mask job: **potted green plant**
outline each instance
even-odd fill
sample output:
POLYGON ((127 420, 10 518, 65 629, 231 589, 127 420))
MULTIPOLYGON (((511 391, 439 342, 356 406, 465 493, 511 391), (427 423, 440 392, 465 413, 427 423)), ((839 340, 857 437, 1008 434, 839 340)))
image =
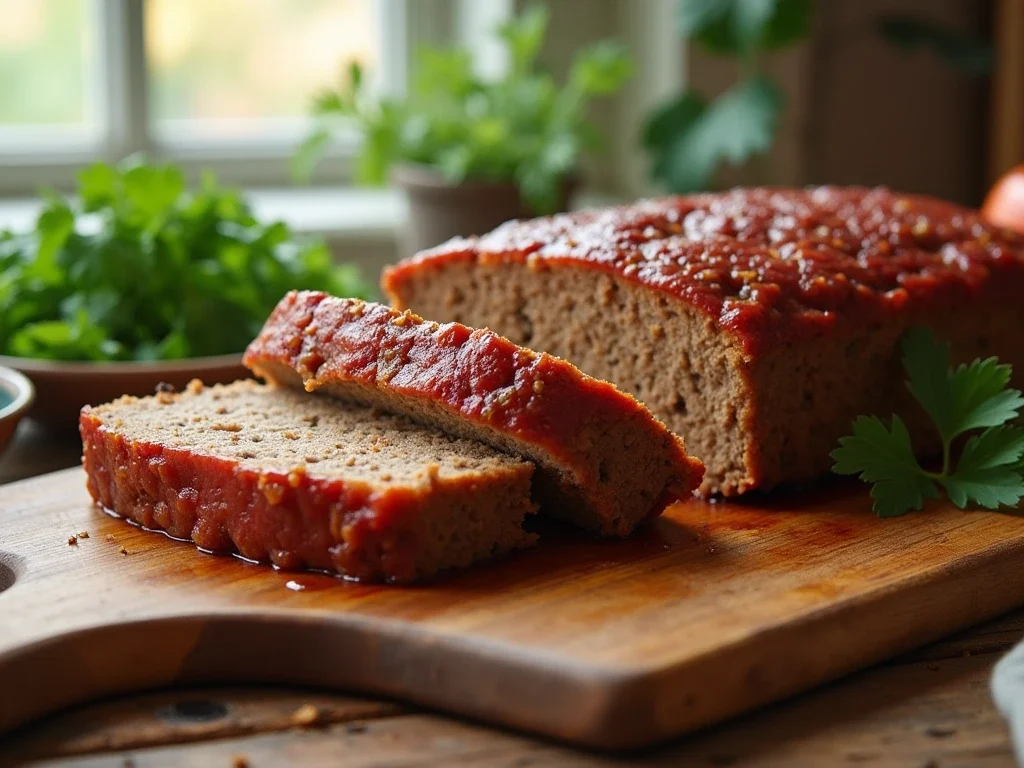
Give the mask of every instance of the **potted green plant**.
POLYGON ((623 47, 614 41, 601 41, 577 52, 565 83, 561 85, 536 60, 548 27, 548 11, 537 5, 500 27, 496 33, 508 51, 509 68, 502 78, 488 81, 474 73, 471 52, 462 48, 422 50, 409 92, 403 98, 379 98, 368 92, 360 65, 350 64, 343 87, 318 95, 313 106, 314 127, 294 158, 296 176, 307 177, 337 131, 354 126, 362 137, 354 174, 358 183, 381 185, 393 179, 408 195, 410 215, 410 245, 415 251, 435 245, 451 237, 485 232, 508 219, 566 209, 583 152, 600 146, 600 135, 585 113, 591 98, 616 92, 631 74, 631 63, 623 47))

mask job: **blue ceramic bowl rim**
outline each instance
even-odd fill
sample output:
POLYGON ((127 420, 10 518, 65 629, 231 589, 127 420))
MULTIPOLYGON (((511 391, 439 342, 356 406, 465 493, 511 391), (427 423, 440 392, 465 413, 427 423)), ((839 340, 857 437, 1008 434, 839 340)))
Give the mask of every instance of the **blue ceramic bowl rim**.
POLYGON ((13 401, 0 409, 0 420, 14 416, 28 409, 34 400, 35 394, 34 387, 28 377, 16 370, 2 366, 0 366, 0 386, 4 391, 13 396, 13 401))

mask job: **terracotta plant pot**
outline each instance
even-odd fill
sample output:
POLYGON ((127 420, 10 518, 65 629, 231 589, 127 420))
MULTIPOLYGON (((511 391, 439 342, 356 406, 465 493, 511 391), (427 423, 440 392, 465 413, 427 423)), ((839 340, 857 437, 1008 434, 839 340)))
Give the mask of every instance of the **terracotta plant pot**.
MULTIPOLYGON (((409 216, 403 250, 406 255, 435 246, 453 237, 483 234, 510 219, 531 217, 536 215, 521 199, 518 189, 514 184, 483 181, 468 181, 455 185, 448 183, 434 170, 426 166, 402 165, 393 170, 393 179, 404 192, 408 201, 409 216)), ((563 182, 558 210, 567 210, 571 196, 577 185, 576 178, 568 178, 563 182)))

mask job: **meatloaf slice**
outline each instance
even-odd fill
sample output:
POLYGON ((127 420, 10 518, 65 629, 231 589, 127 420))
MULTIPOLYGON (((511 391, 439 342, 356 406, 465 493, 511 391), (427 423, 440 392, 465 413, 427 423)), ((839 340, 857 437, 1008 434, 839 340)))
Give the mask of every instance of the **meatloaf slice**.
POLYGON ((568 359, 588 374, 611 381, 647 404, 707 467, 702 492, 730 494, 814 478, 830 469, 830 452, 858 414, 900 414, 925 438, 917 447, 922 454, 935 450, 932 432, 904 387, 898 340, 909 325, 925 326, 951 342, 958 360, 994 355, 1015 366, 1017 387, 1024 383, 1024 243, 1019 235, 987 224, 975 211, 925 197, 898 194, 884 189, 819 188, 806 190, 756 189, 645 201, 633 205, 506 224, 483 238, 456 240, 387 269, 382 284, 394 305, 437 319, 490 327, 515 342, 568 359))
POLYGON ((671 501, 691 494, 701 478, 702 465, 686 455, 683 444, 635 400, 607 383, 590 378, 565 361, 523 349, 487 330, 474 330, 456 323, 441 325, 377 304, 312 292, 292 293, 283 298, 245 354, 245 364, 267 379, 400 413, 448 433, 482 441, 504 451, 536 462, 535 491, 544 512, 564 517, 593 531, 609 536, 627 535, 643 518, 660 513, 671 501))
POLYGON ((141 398, 125 397, 104 406, 84 408, 80 421, 89 491, 97 503, 148 528, 161 530, 211 551, 233 553, 288 569, 317 569, 359 579, 407 581, 530 544, 535 537, 522 529, 524 517, 535 510, 530 498, 532 465, 479 444, 426 430, 404 418, 246 381, 206 388, 194 381, 186 392, 141 398))

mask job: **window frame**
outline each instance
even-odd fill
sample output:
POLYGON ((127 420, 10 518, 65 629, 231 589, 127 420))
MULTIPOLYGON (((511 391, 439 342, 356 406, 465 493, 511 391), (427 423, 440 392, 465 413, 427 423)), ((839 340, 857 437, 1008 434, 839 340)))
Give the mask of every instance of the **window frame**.
MULTIPOLYGON (((66 191, 73 187, 75 174, 82 166, 97 161, 113 162, 140 151, 151 157, 174 161, 190 176, 196 176, 201 169, 211 169, 225 183, 246 186, 279 186, 291 183, 289 163, 297 144, 294 132, 289 135, 258 137, 248 140, 166 139, 149 119, 148 78, 145 53, 145 0, 91 0, 97 23, 99 60, 94 78, 98 92, 92 102, 98 118, 95 131, 59 131, 59 140, 29 138, 0 149, 0 196, 35 195, 42 187, 66 191)), ((421 45, 439 42, 453 35, 457 0, 376 0, 381 44, 380 87, 390 93, 404 93, 413 52, 421 45)), ((352 158, 359 145, 355 136, 335 141, 311 180, 313 184, 347 184, 351 177, 352 158)))

